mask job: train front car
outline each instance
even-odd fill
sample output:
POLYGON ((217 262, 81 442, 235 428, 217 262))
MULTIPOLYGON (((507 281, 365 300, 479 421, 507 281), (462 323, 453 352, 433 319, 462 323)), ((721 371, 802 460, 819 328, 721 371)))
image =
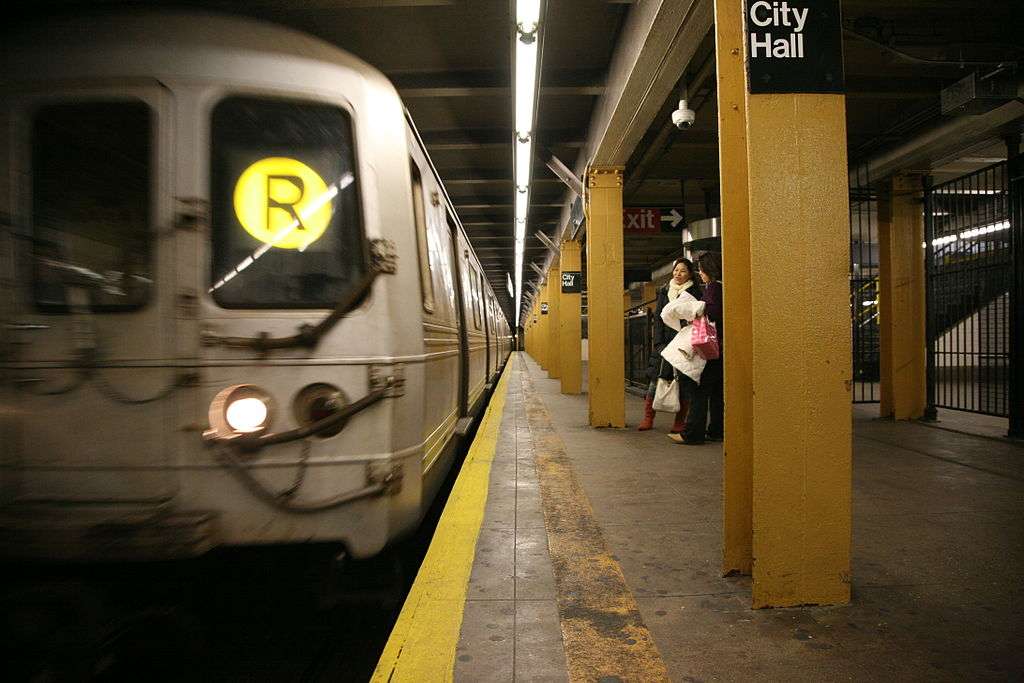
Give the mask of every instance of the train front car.
POLYGON ((42 559, 150 559, 196 555, 216 546, 310 542, 340 543, 355 557, 367 557, 416 526, 428 501, 422 499, 423 385, 419 282, 405 119, 397 93, 379 71, 318 40, 280 27, 214 15, 157 14, 57 21, 7 37, 0 72, 3 173, 0 292, 3 375, 0 415, 0 545, 7 556, 42 559))

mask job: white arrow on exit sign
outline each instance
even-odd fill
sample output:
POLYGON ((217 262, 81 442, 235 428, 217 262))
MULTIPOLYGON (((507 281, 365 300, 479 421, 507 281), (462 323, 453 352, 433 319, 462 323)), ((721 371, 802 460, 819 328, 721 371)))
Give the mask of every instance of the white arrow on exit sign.
POLYGON ((661 215, 660 220, 663 222, 669 221, 672 229, 676 228, 679 222, 683 220, 683 217, 674 207, 668 215, 661 215))

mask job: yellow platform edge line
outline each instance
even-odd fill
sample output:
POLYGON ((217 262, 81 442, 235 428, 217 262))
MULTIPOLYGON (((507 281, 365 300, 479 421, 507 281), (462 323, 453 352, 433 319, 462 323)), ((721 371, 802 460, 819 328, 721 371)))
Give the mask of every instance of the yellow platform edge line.
POLYGON ((488 492, 490 474, 504 408, 511 363, 509 359, 465 459, 424 559, 371 679, 373 683, 439 681, 451 681, 477 540, 483 520, 488 492))

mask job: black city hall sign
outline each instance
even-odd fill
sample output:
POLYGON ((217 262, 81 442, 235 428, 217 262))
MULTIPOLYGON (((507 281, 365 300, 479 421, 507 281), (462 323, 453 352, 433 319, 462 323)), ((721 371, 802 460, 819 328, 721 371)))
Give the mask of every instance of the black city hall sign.
POLYGON ((581 271, 563 271, 561 274, 561 293, 581 293, 581 271))
POLYGON ((748 79, 748 86, 750 94, 789 93, 844 93, 844 84, 840 0, 745 0, 745 26, 748 79))

